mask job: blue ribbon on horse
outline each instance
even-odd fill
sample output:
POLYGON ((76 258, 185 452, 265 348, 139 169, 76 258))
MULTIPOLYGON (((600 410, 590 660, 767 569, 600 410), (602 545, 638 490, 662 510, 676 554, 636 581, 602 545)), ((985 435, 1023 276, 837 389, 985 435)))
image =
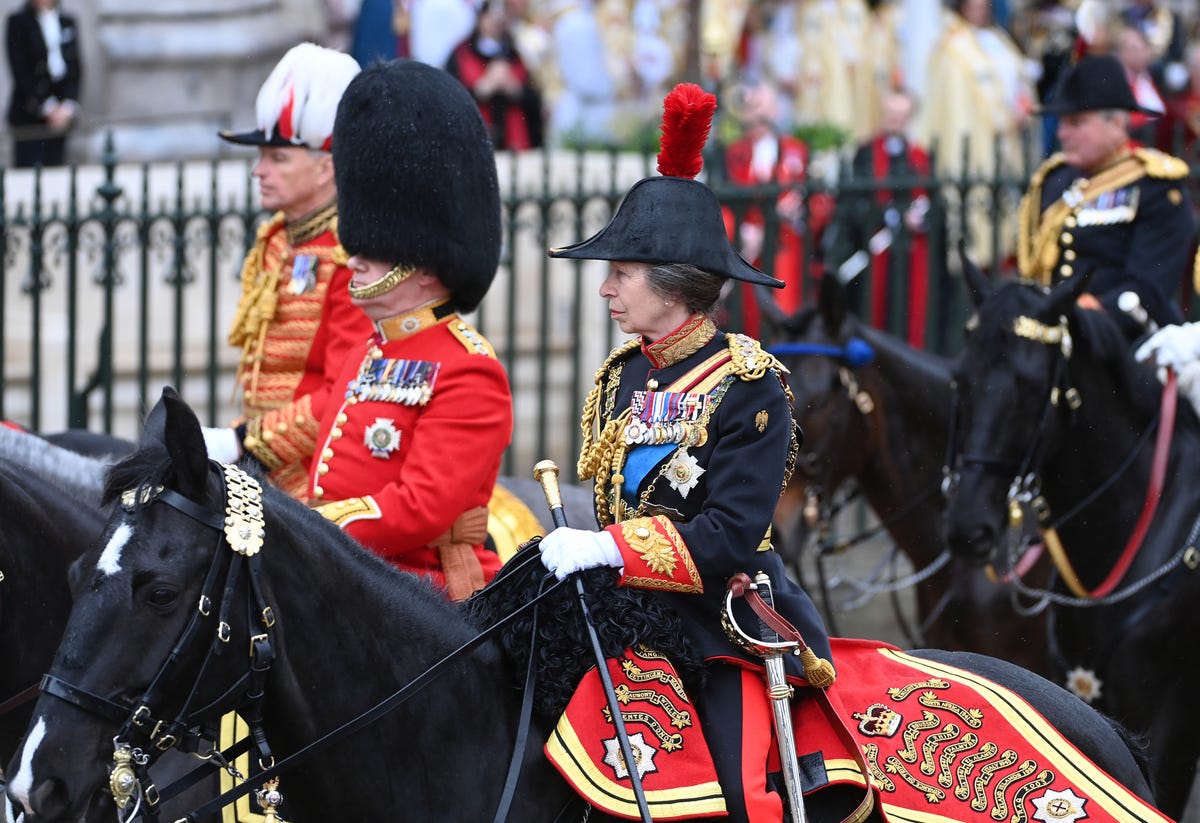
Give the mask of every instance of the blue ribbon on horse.
POLYGON ((781 343, 768 348, 768 352, 776 357, 812 355, 829 356, 843 361, 852 368, 856 369, 873 362, 874 352, 870 344, 861 338, 851 336, 844 346, 797 342, 781 343))

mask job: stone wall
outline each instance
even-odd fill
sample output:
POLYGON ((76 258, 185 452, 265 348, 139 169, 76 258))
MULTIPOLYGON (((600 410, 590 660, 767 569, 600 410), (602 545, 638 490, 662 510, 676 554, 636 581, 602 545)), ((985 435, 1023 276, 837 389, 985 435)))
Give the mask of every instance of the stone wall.
MULTIPOLYGON (((94 162, 102 153, 105 133, 111 129, 120 156, 126 161, 179 160, 229 154, 231 149, 214 135, 220 128, 245 128, 253 125, 253 104, 258 88, 282 53, 298 42, 324 36, 325 4, 320 0, 62 0, 63 9, 79 19, 84 66, 83 117, 68 146, 71 161, 94 162)), ((0 99, 7 105, 12 81, 6 69, 0 79, 0 99)), ((12 150, 8 140, 4 140, 0 160, 7 161, 12 150)), ((10 0, 10 10, 21 4, 10 0)))

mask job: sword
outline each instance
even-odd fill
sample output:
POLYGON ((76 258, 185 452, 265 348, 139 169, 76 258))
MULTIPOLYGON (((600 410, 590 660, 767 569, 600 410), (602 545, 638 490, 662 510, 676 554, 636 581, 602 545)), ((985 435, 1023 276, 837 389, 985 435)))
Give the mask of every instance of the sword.
MULTIPOLYGON (((591 617, 581 576, 574 575, 578 600, 597 666, 616 734, 638 808, 643 823, 653 823, 642 785, 641 778, 621 711, 621 707, 607 666, 607 662, 591 617)), ((559 469, 553 460, 543 460, 534 465, 533 476, 541 485, 555 527, 567 527, 567 522, 558 483, 559 469)))
POLYGON ((770 614, 774 612, 770 577, 760 570, 752 583, 747 575, 737 575, 730 582, 726 597, 725 615, 728 627, 737 633, 763 659, 773 719, 792 823, 809 823, 803 797, 803 787, 793 731, 790 700, 795 690, 787 681, 783 655, 798 652, 802 649, 802 641, 784 640, 756 608, 759 619, 760 638, 752 638, 739 627, 734 617, 732 606, 732 597, 744 595, 753 607, 753 598, 760 598, 770 614))

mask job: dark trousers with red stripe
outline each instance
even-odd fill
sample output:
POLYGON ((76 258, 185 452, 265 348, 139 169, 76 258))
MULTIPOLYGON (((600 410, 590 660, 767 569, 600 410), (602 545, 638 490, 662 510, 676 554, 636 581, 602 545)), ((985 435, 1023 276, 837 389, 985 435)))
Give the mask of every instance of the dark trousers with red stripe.
POLYGON ((778 757, 765 681, 761 674, 719 663, 710 667, 706 684, 699 694, 693 696, 706 740, 712 754, 729 813, 728 820, 738 823, 780 823, 783 819, 783 800, 773 786, 768 787, 768 773, 779 771, 778 757))

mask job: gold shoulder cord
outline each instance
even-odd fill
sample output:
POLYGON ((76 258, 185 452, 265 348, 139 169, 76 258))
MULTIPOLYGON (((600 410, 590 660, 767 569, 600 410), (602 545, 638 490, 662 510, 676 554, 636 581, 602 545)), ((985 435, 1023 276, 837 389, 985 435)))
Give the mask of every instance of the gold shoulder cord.
POLYGON ((629 415, 628 409, 613 419, 615 399, 623 365, 619 361, 642 343, 635 337, 614 349, 596 373, 594 386, 587 397, 581 417, 582 443, 577 469, 580 480, 595 479, 594 492, 596 515, 601 526, 613 523, 612 511, 619 504, 615 501, 609 506, 609 483, 615 484, 617 496, 623 478, 613 474, 615 468, 623 462, 625 447, 621 436, 629 415), (601 412, 600 402, 605 383, 609 384, 604 408, 601 412))

